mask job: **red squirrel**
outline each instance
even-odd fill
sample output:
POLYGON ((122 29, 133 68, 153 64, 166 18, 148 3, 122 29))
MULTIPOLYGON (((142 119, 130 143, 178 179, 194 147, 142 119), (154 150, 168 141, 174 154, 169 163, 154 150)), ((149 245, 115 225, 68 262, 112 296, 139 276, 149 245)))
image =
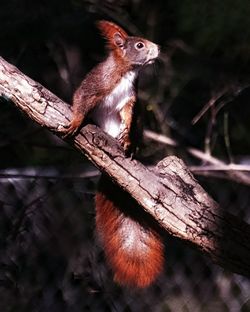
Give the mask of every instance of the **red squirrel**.
MULTIPOLYGON (((99 21, 97 25, 106 41, 109 53, 106 59, 91 70, 82 82, 74 94, 73 99, 73 118, 63 131, 66 136, 76 134, 87 115, 97 125, 110 135, 118 140, 126 153, 132 145, 137 145, 131 131, 134 115, 136 96, 135 83, 139 70, 147 64, 151 64, 159 56, 159 46, 145 39, 128 35, 124 30, 112 22, 104 21, 99 21)), ((104 249, 106 258, 114 273, 114 280, 122 285, 131 286, 141 288, 148 286, 154 281, 163 268, 163 255, 164 251, 162 239, 152 222, 140 214, 139 208, 132 198, 106 176, 102 174, 95 199, 96 213, 96 230, 104 249)))

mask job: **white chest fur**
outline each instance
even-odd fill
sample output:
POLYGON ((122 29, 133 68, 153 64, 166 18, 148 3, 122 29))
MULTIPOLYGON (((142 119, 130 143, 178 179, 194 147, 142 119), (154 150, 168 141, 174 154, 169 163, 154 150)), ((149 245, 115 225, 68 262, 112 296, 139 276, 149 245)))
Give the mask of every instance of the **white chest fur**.
POLYGON ((113 110, 120 111, 127 102, 129 98, 133 95, 134 90, 133 85, 136 74, 134 71, 130 71, 123 76, 120 81, 112 91, 111 93, 104 98, 103 104, 105 107, 109 107, 113 110))
POLYGON ((119 82, 111 92, 111 93, 107 95, 95 110, 92 117, 95 123, 99 126, 106 132, 115 138, 119 136, 121 129, 121 121, 119 113, 120 111, 134 94, 134 81, 136 77, 137 73, 134 71, 129 71, 123 76, 119 82))

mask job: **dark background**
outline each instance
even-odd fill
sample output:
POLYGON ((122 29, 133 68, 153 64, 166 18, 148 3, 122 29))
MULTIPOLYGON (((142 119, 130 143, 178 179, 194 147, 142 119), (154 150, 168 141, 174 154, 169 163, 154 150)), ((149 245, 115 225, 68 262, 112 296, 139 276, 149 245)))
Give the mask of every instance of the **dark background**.
MULTIPOLYGON (((144 69, 140 76, 139 93, 146 128, 165 135, 175 140, 180 145, 176 148, 145 139, 139 157, 145 164, 154 164, 165 156, 174 154, 180 157, 190 166, 201 166, 207 163, 189 155, 186 148, 194 147, 228 163, 232 162, 248 166, 250 162, 250 37, 250 5, 248 0, 204 1, 144 1, 140 0, 106 1, 60 1, 2 0, 0 6, 0 55, 29 76, 41 83, 61 98, 70 104, 73 92, 88 71, 105 56, 104 42, 94 25, 97 19, 113 20, 132 34, 145 37, 161 45, 162 56, 155 65, 144 69), (212 104, 194 125, 193 120, 208 103, 212 104)), ((95 236, 93 198, 99 173, 80 155, 59 139, 29 120, 4 98, 0 99, 0 311, 7 311, 218 311, 250 311, 250 279, 226 271, 215 265, 205 256, 185 244, 166 235, 166 263, 164 272, 153 286, 146 290, 138 291, 121 288, 113 283, 111 273, 106 265, 102 251, 95 236)), ((249 222, 250 183, 237 182, 220 172, 209 171, 195 176, 205 188, 225 210, 249 222)))

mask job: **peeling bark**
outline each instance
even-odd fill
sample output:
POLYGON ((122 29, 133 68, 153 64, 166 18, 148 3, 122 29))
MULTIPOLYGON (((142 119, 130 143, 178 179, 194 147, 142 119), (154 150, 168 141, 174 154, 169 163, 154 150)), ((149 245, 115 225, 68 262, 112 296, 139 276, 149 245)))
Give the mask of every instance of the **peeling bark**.
MULTIPOLYGON (((67 141, 90 159, 100 170, 104 171, 139 203, 145 211, 152 215, 159 224, 172 235, 193 244, 200 250, 210 256, 214 262, 232 271, 243 275, 250 276, 250 225, 225 212, 205 191, 199 184, 181 160, 174 156, 165 158, 154 168, 150 170, 137 161, 126 158, 115 140, 93 125, 86 125, 77 136, 67 141)), ((23 74, 16 68, 0 57, 0 95, 11 99, 15 105, 42 126, 51 130, 60 137, 60 125, 68 123, 72 115, 69 106, 38 83, 23 74)))

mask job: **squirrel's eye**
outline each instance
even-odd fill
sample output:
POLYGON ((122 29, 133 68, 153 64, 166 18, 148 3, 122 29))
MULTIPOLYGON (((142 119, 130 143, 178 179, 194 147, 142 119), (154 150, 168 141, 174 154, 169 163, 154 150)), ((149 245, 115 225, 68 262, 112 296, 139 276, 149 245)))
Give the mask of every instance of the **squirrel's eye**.
POLYGON ((143 46, 145 46, 143 42, 137 42, 135 45, 136 49, 141 49, 145 47, 143 46))

